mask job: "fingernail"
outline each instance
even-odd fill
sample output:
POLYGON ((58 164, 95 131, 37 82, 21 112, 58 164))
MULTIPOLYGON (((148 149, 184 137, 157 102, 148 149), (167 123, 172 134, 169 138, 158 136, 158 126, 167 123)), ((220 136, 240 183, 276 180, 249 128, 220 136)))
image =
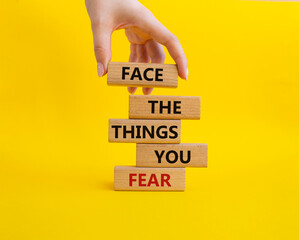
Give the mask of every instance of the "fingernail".
POLYGON ((188 80, 188 74, 189 72, 187 67, 186 76, 186 80, 188 80))
POLYGON ((150 95, 152 93, 153 89, 154 88, 143 88, 143 91, 144 95, 150 95))
POLYGON ((135 87, 128 87, 128 90, 130 94, 134 94, 136 92, 137 88, 135 87))
POLYGON ((98 76, 101 77, 104 75, 104 67, 102 63, 100 62, 98 62, 97 66, 98 76))

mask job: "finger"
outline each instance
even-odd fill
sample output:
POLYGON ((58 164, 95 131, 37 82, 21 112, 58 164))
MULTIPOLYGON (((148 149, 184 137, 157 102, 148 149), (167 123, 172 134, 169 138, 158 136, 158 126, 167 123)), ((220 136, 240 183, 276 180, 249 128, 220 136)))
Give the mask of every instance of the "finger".
POLYGON ((135 45, 137 46, 137 62, 145 63, 149 63, 150 62, 150 58, 147 52, 147 50, 144 44, 139 44, 135 45))
MULTIPOLYGON (((157 42, 154 40, 150 40, 146 42, 145 46, 148 54, 151 60, 151 63, 164 63, 165 59, 165 54, 162 45, 157 42)), ((143 93, 146 95, 150 95, 153 90, 153 88, 143 88, 143 93)))
MULTIPOLYGON (((137 61, 140 62, 148 63, 152 60, 151 59, 148 53, 146 46, 144 44, 141 44, 137 45, 137 61)), ((144 95, 150 95, 153 90, 152 88, 148 88, 144 87, 143 90, 144 95)))
MULTIPOLYGON (((130 53, 129 62, 136 62, 137 60, 137 45, 135 44, 131 44, 130 47, 130 53)), ((138 87, 128 87, 128 91, 130 94, 134 94, 136 92, 137 88, 138 87)))
POLYGON ((96 23, 97 24, 92 24, 93 35, 94 43, 94 48, 95 56, 97 61, 98 73, 99 77, 103 76, 107 73, 108 65, 108 64, 111 59, 111 36, 112 30, 109 26, 104 24, 96 23))
POLYGON ((178 71, 180 78, 187 79, 188 77, 187 60, 182 47, 177 37, 173 34, 155 18, 151 12, 144 7, 144 11, 141 12, 137 18, 137 23, 139 28, 143 31, 150 35, 155 40, 166 47, 169 53, 176 63, 178 67, 178 71))
POLYGON ((132 43, 131 42, 130 49, 130 53, 129 62, 136 62, 137 60, 137 45, 132 43))
POLYGON ((165 54, 162 45, 157 42, 154 40, 150 40, 146 42, 145 46, 148 54, 151 60, 151 63, 164 63, 165 59, 165 54))

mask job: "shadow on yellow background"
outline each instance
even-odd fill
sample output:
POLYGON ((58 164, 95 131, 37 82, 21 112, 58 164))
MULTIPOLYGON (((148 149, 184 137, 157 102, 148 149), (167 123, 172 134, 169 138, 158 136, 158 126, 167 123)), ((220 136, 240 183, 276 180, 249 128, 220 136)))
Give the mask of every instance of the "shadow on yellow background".
MULTIPOLYGON (((298 239, 299 165, 299 3, 273 3, 234 1, 155 1, 145 0, 141 2, 152 11, 161 22, 177 35, 183 46, 189 62, 189 81, 180 80, 178 89, 155 89, 153 94, 202 96, 202 119, 198 121, 182 121, 182 142, 209 143, 209 160, 207 169, 187 169, 186 192, 113 192, 113 169, 115 165, 135 165, 135 144, 108 144, 108 118, 128 118, 128 93, 124 87, 107 87, 105 78, 97 78, 90 24, 83 1, 33 0, 20 0, 0 3, 0 174, 0 239, 226 239, 298 239)), ((129 45, 122 30, 114 33, 112 45, 113 61, 128 61, 129 45)), ((168 55, 165 62, 173 63, 168 55)))

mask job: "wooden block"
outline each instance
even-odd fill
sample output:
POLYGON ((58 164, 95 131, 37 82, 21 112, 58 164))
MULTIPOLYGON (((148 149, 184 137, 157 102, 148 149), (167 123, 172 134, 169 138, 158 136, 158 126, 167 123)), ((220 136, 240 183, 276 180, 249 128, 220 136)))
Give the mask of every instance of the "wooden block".
POLYGON ((120 142, 143 143, 180 143, 181 121, 179 120, 144 120, 122 119, 109 119, 109 142, 120 142))
POLYGON ((107 85, 114 85, 137 86, 150 87, 166 87, 173 88, 177 87, 178 83, 178 72, 176 64, 163 64, 143 63, 121 62, 110 62, 108 65, 108 70, 107 85))
POLYGON ((129 118, 134 119, 196 119, 200 119, 200 97, 186 96, 169 96, 135 95, 129 95, 129 118))
POLYGON ((207 167, 207 154, 208 144, 188 144, 182 143, 180 144, 137 144, 136 155, 136 166, 141 167, 202 167, 207 167))
POLYGON ((114 190, 123 190, 156 191, 181 191, 185 190, 185 168, 144 168, 125 166, 115 166, 114 173, 114 190))

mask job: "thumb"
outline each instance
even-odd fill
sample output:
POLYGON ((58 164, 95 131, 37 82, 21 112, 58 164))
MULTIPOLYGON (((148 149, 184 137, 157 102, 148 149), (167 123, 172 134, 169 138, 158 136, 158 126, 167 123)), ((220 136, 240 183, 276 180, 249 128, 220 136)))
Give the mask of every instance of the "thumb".
POLYGON ((111 33, 112 33, 111 29, 107 26, 99 24, 92 26, 94 43, 94 49, 95 55, 97 62, 97 67, 99 78, 107 73, 108 64, 111 59, 111 33))

